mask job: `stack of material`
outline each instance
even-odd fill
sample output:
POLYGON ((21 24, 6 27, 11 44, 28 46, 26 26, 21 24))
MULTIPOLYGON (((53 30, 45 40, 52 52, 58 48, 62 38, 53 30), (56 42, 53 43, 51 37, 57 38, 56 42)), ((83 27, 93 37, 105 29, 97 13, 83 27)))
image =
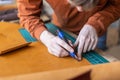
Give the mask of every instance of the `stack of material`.
POLYGON ((18 12, 16 8, 12 8, 14 9, 1 10, 0 13, 0 21, 9 21, 18 20, 19 19, 17 15, 18 12))

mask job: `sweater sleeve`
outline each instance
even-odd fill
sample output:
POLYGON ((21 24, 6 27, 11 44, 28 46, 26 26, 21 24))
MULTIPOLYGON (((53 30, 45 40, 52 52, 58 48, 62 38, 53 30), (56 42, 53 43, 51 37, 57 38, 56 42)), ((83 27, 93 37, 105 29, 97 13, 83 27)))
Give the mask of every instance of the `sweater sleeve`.
POLYGON ((46 30, 46 29, 43 22, 40 18, 40 15, 42 7, 42 0, 17 0, 18 11, 18 15, 20 19, 21 26, 25 27, 25 29, 27 29, 33 37, 34 37, 39 40, 39 37, 42 32, 42 31, 46 30))
POLYGON ((120 18, 120 0, 108 0, 108 2, 104 8, 105 9, 103 9, 100 11, 96 13, 88 19, 87 25, 88 24, 89 24, 93 26, 96 30, 98 34, 98 36, 101 36, 107 29, 107 28, 111 23, 120 18))

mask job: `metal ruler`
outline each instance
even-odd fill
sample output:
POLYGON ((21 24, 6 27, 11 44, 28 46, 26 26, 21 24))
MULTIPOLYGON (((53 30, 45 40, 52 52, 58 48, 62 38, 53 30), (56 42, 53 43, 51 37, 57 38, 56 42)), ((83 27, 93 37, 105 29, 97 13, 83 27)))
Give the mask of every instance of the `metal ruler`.
MULTIPOLYGON (((102 56, 98 53, 94 51, 89 51, 91 52, 88 52, 84 54, 83 53, 83 57, 87 59, 91 64, 99 64, 106 63, 110 62, 110 61, 106 59, 106 58, 102 56)), ((24 37, 27 42, 33 42, 38 41, 30 35, 28 31, 23 28, 22 28, 20 29, 19 30, 19 31, 23 37, 24 37)), ((48 24, 45 24, 47 28, 52 34, 56 35, 56 30, 59 28, 54 25, 55 24, 50 23, 46 23, 48 24)), ((73 44, 75 42, 76 38, 70 35, 69 32, 67 32, 63 30, 63 33, 67 39, 71 40, 73 44)))

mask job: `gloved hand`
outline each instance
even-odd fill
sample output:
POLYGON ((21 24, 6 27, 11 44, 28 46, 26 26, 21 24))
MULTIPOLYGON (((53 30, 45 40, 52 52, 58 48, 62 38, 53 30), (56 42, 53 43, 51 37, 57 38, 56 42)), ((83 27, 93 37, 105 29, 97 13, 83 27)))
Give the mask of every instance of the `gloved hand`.
POLYGON ((46 30, 41 33, 41 35, 40 35, 40 40, 41 40, 41 42, 48 48, 48 51, 52 54, 58 57, 64 57, 69 55, 68 50, 69 52, 74 52, 73 48, 71 47, 64 41, 57 36, 55 36, 48 31, 46 30), (65 49, 67 49, 65 50, 65 49), (67 51, 66 51, 67 50, 67 51))
POLYGON ((98 38, 95 28, 88 24, 87 24, 85 25, 84 26, 81 30, 77 38, 75 44, 74 42, 74 47, 77 47, 78 45, 77 53, 78 51, 77 55, 80 60, 81 58, 82 53, 89 52, 87 51, 94 50, 97 44, 98 38))

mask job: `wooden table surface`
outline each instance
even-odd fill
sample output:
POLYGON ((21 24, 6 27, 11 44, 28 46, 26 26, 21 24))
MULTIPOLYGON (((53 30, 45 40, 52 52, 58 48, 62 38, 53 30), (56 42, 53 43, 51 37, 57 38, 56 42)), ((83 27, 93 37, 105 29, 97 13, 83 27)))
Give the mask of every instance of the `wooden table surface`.
MULTIPOLYGON (((29 74, 38 72, 51 71, 65 69, 71 68, 75 68, 88 65, 92 65, 85 59, 83 59, 83 60, 79 62, 74 59, 70 57, 60 58, 58 58, 50 54, 49 53, 46 47, 39 41, 37 42, 32 43, 27 47, 25 47, 8 53, 0 56, 0 77, 12 76, 25 74, 29 74)), ((0 22, 0 33, 2 33, 9 37, 6 38, 8 39, 12 39, 10 40, 14 39, 23 42, 25 42, 25 40, 23 39, 18 31, 18 30, 20 27, 20 25, 18 24, 10 23, 0 22)), ((4 39, 0 39, 1 42, 4 39)), ((3 46, 1 45, 0 45, 1 48, 3 46)), ((10 41, 14 43, 14 41, 10 41)), ((4 45, 6 45, 5 43, 4 45)))

